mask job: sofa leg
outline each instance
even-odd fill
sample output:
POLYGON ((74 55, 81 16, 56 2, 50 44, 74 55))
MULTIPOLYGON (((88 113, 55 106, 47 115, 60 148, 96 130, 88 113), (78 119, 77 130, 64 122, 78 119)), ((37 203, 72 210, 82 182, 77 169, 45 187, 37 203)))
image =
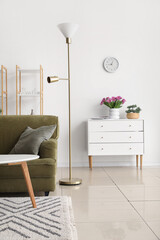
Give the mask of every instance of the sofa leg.
POLYGON ((49 191, 47 191, 46 193, 45 191, 45 196, 49 196, 49 191))

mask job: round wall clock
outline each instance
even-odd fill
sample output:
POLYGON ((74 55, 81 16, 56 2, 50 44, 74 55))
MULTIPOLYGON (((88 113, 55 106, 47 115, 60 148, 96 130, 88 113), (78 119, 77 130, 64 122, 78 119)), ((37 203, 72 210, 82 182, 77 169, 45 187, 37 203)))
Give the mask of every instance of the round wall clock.
POLYGON ((107 72, 111 73, 115 72, 118 68, 119 67, 119 63, 117 59, 113 57, 107 57, 104 61, 103 66, 104 64, 104 68, 107 72))

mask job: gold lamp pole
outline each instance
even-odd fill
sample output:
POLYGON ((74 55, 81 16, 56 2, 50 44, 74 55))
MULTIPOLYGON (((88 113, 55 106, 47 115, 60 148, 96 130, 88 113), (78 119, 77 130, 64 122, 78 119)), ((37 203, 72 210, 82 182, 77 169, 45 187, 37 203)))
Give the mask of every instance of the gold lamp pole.
POLYGON ((64 36, 65 36, 67 45, 68 47, 68 78, 60 78, 57 76, 49 76, 47 79, 48 83, 52 83, 56 82, 60 80, 67 80, 68 82, 68 97, 69 115, 69 178, 64 178, 60 180, 59 179, 59 184, 62 185, 78 185, 82 183, 82 180, 78 178, 72 178, 72 170, 71 151, 71 111, 70 92, 70 50, 71 38, 74 34, 78 28, 78 26, 77 24, 67 23, 61 23, 63 24, 59 24, 58 27, 64 36))

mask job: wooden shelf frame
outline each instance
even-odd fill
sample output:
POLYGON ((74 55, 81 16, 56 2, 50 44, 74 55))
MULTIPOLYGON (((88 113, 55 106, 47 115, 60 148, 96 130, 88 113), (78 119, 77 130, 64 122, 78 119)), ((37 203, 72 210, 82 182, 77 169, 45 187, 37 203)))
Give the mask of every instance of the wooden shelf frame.
MULTIPOLYGON (((42 65, 40 65, 40 69, 21 69, 17 64, 16 66, 16 115, 21 115, 22 109, 22 97, 28 96, 30 97, 34 97, 35 94, 27 95, 27 94, 23 96, 22 91, 21 93, 22 87, 21 89, 22 79, 22 73, 27 73, 31 74, 40 73, 40 91, 39 95, 40 99, 40 115, 43 115, 43 70, 42 65)), ((38 96, 38 94, 35 95, 38 96)))
POLYGON ((1 65, 1 101, 2 113, 0 114, 4 115, 4 101, 7 103, 6 104, 6 115, 8 115, 8 97, 7 82, 7 68, 3 66, 5 65, 1 65), (6 88, 4 92, 4 84, 6 88), (5 100, 4 99, 4 95, 5 96, 5 100))

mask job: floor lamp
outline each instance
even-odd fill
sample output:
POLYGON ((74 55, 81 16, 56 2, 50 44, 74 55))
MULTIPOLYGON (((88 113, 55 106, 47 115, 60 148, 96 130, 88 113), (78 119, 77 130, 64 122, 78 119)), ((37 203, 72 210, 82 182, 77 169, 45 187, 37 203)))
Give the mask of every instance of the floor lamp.
POLYGON ((52 83, 56 82, 60 80, 67 80, 68 82, 68 97, 69 115, 69 178, 64 178, 59 181, 59 184, 62 185, 78 185, 82 183, 82 180, 78 178, 72 178, 72 170, 71 151, 71 116, 70 91, 70 49, 71 39, 77 30, 78 29, 78 25, 77 24, 67 23, 61 23, 63 24, 59 24, 58 27, 59 29, 66 39, 66 43, 68 47, 68 78, 60 78, 57 76, 49 76, 47 79, 48 83, 52 83))

